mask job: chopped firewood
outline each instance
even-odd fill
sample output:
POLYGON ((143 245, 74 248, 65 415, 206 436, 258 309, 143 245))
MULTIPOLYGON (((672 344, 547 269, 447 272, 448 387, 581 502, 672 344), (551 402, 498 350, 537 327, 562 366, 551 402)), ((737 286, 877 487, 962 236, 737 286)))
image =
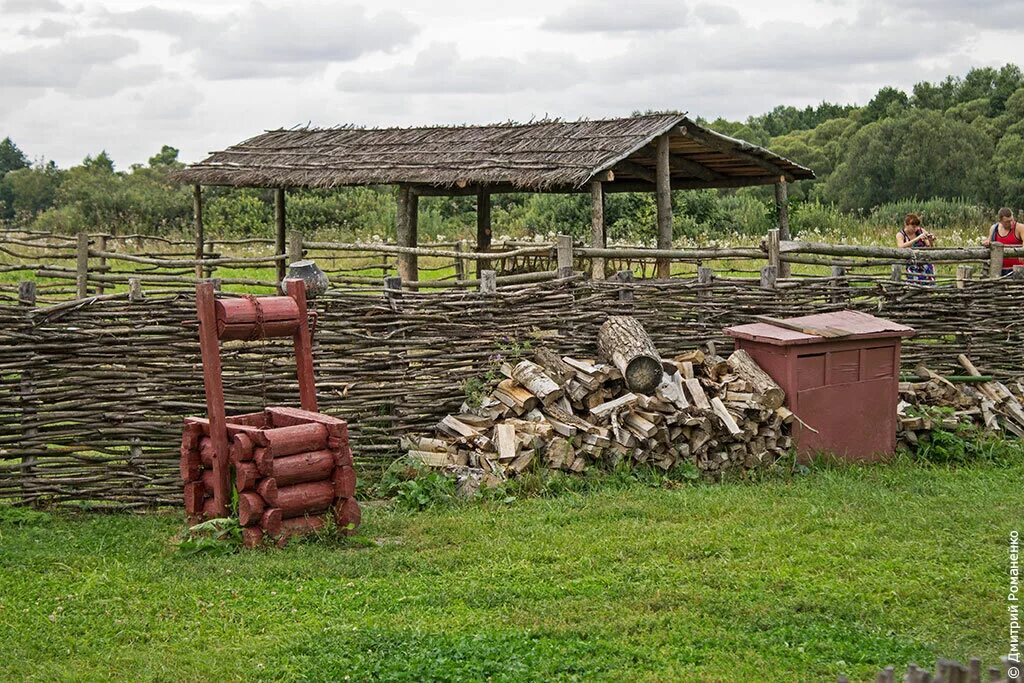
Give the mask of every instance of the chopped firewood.
POLYGON ((499 461, 511 461, 517 456, 517 445, 515 427, 507 423, 496 425, 494 441, 497 451, 499 461))
POLYGON ((710 403, 715 414, 721 419, 723 423, 732 435, 740 434, 743 430, 739 428, 731 414, 728 411, 720 398, 716 397, 711 399, 710 403))
POLYGON ((595 417, 600 419, 606 417, 612 413, 632 405, 637 402, 637 395, 632 393, 628 393, 620 397, 590 408, 590 414, 595 417))
POLYGON ((683 382, 688 392, 695 407, 702 410, 710 410, 711 406, 703 389, 700 384, 699 380, 695 379, 688 379, 683 382))
POLYGON ((548 376, 540 366, 528 360, 523 360, 512 369, 512 377, 530 392, 540 400, 541 404, 547 406, 562 397, 563 392, 557 383, 548 376))

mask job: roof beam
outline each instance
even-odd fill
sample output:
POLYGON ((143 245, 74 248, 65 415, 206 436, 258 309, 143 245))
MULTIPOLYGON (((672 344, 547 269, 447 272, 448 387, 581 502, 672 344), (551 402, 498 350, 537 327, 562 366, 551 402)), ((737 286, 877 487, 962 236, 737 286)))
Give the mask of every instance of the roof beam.
POLYGON ((614 169, 652 183, 656 183, 656 175, 655 171, 628 159, 624 159, 615 164, 614 169))
POLYGON ((742 159, 759 167, 777 176, 785 177, 787 181, 793 181, 793 176, 775 163, 741 150, 732 142, 725 138, 704 130, 695 127, 679 126, 677 130, 682 135, 689 138, 702 145, 718 152, 742 159))
MULTIPOLYGON (((541 190, 516 186, 506 183, 496 183, 480 186, 472 186, 464 188, 443 186, 411 185, 412 192, 420 196, 457 196, 474 195, 480 190, 493 194, 530 193, 545 194, 586 193, 590 191, 589 185, 578 186, 553 186, 541 190)), ((678 190, 720 188, 731 188, 751 186, 772 185, 778 182, 778 176, 771 175, 761 176, 736 176, 710 181, 699 179, 671 179, 671 189, 678 190)), ((605 193, 624 192, 655 192, 655 183, 646 181, 619 180, 602 184, 605 193)))
POLYGON ((727 176, 713 170, 699 163, 677 155, 670 155, 669 162, 671 169, 706 181, 724 180, 727 176))

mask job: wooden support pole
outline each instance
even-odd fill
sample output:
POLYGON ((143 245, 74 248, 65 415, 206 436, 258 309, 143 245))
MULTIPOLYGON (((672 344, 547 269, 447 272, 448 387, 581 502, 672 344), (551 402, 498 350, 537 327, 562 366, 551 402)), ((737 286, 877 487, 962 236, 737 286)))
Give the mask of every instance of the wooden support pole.
POLYGON ((219 339, 217 330, 215 290, 211 281, 197 283, 196 294, 196 303, 199 322, 199 340, 202 361, 208 420, 210 424, 210 437, 214 451, 213 468, 215 484, 213 494, 214 514, 219 517, 227 515, 230 501, 229 482, 229 448, 226 421, 219 339))
POLYGON ((904 265, 895 262, 892 266, 891 280, 894 282, 900 282, 902 278, 904 270, 904 265))
MULTIPOLYGON (((274 193, 275 201, 275 255, 280 256, 286 256, 286 192, 284 188, 276 188, 274 193)), ((279 283, 283 281, 287 272, 287 263, 283 260, 276 261, 276 279, 279 283)))
POLYGON ((830 296, 831 303, 841 303, 848 300, 848 284, 845 277, 846 273, 845 267, 841 266, 832 266, 831 272, 832 278, 831 284, 835 287, 830 296))
POLYGON ((80 232, 77 236, 76 282, 77 284, 77 298, 84 298, 88 296, 89 243, 89 236, 84 232, 80 232))
POLYGON ((760 275, 760 287, 764 289, 775 289, 778 275, 778 270, 776 266, 770 265, 766 265, 761 268, 760 275))
MULTIPOLYGON (((657 139, 656 164, 656 188, 657 224, 658 231, 657 244, 658 249, 670 249, 672 244, 673 224, 673 215, 669 158, 669 134, 664 134, 657 139)), ((666 279, 671 276, 671 260, 659 257, 656 262, 657 278, 666 279)))
MULTIPOLYGON (((465 265, 465 261, 461 256, 457 256, 454 261, 455 274, 456 280, 463 280, 466 278, 465 265)), ((466 244, 465 240, 459 240, 455 246, 455 251, 460 252, 465 251, 466 244)))
POLYGON ((618 292, 618 300, 621 302, 632 302, 634 299, 634 295, 632 285, 634 278, 633 270, 622 270, 615 273, 615 279, 627 286, 620 288, 618 292))
MULTIPOLYGON (((97 251, 104 253, 107 251, 107 235, 104 234, 97 237, 97 251)), ((106 256, 99 256, 98 272, 102 274, 106 273, 106 256)), ((105 293, 105 287, 102 280, 96 284, 96 290, 97 294, 101 295, 105 293)))
MULTIPOLYGON (((595 248, 606 248, 606 243, 604 208, 604 197, 602 181, 594 180, 590 182, 591 192, 591 246, 595 248)), ((605 259, 601 257, 592 257, 592 280, 605 280, 605 259)))
POLYGON ((574 259, 573 250, 573 241, 571 235, 558 235, 556 243, 557 275, 558 278, 566 278, 573 276, 573 263, 574 259))
MULTIPOLYGON (((202 190, 201 185, 194 185, 193 190, 193 201, 195 244, 195 258, 201 261, 204 257, 204 245, 205 241, 203 217, 202 190)), ((195 274, 197 279, 202 279, 204 271, 201 264, 195 265, 195 274)))
MULTIPOLYGON (((417 247, 418 197, 410 187, 402 185, 398 188, 396 218, 396 241, 399 246, 408 247, 417 247)), ((418 280, 418 258, 416 254, 398 254, 398 274, 404 282, 413 282, 418 280)))
POLYGON ((492 270, 485 270, 481 272, 480 281, 480 293, 496 293, 497 289, 496 275, 496 271, 492 270))
MULTIPOLYGON (((491 194, 481 188, 477 193, 477 206, 476 210, 477 226, 477 238, 476 251, 481 254, 491 250, 492 238, 491 209, 491 194)), ((477 264, 477 277, 482 279, 482 272, 491 268, 490 261, 480 260, 477 264)))
POLYGON ((288 263, 293 263, 303 259, 304 255, 303 240, 303 231, 294 229, 289 232, 289 240, 288 263))
POLYGON ((780 230, 776 228, 768 230, 766 238, 766 246, 768 265, 774 268, 777 275, 781 272, 780 243, 780 230))
POLYGON ((129 278, 128 282, 129 298, 129 302, 135 302, 142 301, 144 297, 141 281, 137 278, 129 278))
POLYGON ((962 290, 965 286, 966 282, 972 280, 973 269, 971 266, 963 265, 958 265, 956 272, 955 287, 962 290))
POLYGON ((992 242, 990 246, 989 273, 989 279, 996 280, 1002 276, 1002 266, 1004 258, 1004 252, 1005 248, 1002 243, 992 242))
MULTIPOLYGON (((38 432, 36 424, 35 386, 32 367, 23 367, 20 374, 19 389, 20 394, 22 445, 25 449, 32 446, 38 432)), ((36 303, 37 287, 35 281, 24 281, 19 284, 19 307, 34 308, 36 303)), ((37 462, 36 456, 32 455, 22 456, 20 472, 26 497, 30 494, 28 478, 37 462)))
MULTIPOLYGON (((211 239, 205 242, 204 260, 211 260, 216 257, 215 248, 215 240, 211 239)), ((213 278, 213 276, 216 266, 215 264, 203 264, 203 278, 208 279, 213 278)))
MULTIPOLYGON (((775 196, 777 220, 777 227, 780 240, 787 241, 791 239, 790 233, 788 209, 788 187, 785 176, 781 176, 775 184, 775 196)), ((789 263, 779 263, 779 277, 789 277, 791 273, 791 268, 789 263)))
POLYGON ((312 412, 318 411, 313 362, 312 357, 312 341, 308 323, 308 317, 305 281, 298 279, 284 279, 286 293, 298 302, 298 327, 293 337, 297 376, 300 395, 300 404, 302 409, 312 412))

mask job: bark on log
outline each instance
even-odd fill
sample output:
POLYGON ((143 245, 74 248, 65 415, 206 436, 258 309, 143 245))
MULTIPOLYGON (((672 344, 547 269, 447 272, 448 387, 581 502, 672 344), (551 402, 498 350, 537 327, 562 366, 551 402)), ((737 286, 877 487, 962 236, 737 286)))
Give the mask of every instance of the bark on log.
POLYGON ((727 360, 729 367, 738 375, 749 383, 753 389, 753 393, 762 406, 767 409, 773 410, 782 406, 785 398, 785 393, 771 377, 759 367, 752 357, 744 350, 740 349, 733 352, 727 360))
POLYGON ((548 406, 562 397, 563 393, 557 383, 545 374, 544 369, 529 360, 523 360, 512 369, 512 377, 538 398, 544 406, 548 406))
POLYGON ((599 329, 597 339, 599 356, 611 363, 620 371, 629 389, 634 392, 649 395, 653 394, 661 381, 664 370, 661 359, 652 341, 640 323, 634 318, 627 316, 611 316, 599 329))
POLYGON ((320 481, 279 487, 277 491, 276 505, 281 511, 283 519, 322 512, 330 506, 335 498, 335 489, 334 482, 330 480, 320 481))

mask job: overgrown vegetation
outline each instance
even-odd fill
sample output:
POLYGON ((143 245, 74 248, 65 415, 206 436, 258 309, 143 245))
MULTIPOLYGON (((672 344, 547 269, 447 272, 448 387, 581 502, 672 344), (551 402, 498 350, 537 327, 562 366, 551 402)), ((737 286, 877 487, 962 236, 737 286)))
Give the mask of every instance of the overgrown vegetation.
MULTIPOLYGON (((705 123, 718 130, 766 146, 816 170, 818 180, 795 184, 790 191, 794 230, 809 229, 841 236, 883 228, 888 241, 908 211, 923 212, 927 227, 962 230, 976 241, 998 206, 1024 207, 1024 76, 1018 66, 1009 64, 1001 68, 974 68, 964 76, 917 84, 910 94, 885 86, 864 107, 826 103, 813 107, 782 106, 742 122, 719 119, 705 123)), ((71 232, 82 229, 159 234, 187 228, 191 217, 191 191, 168 181, 168 173, 181 166, 174 148, 166 145, 146 163, 118 172, 106 152, 87 157, 80 165, 64 170, 42 159, 32 162, 9 138, 0 142, 0 219, 42 229, 71 232)), ((350 239, 386 238, 393 232, 395 202, 390 187, 291 192, 288 224, 298 229, 350 239)), ((675 238, 713 240, 725 235, 761 236, 773 222, 771 188, 675 193, 675 238)), ((523 237, 569 232, 584 239, 590 232, 589 198, 581 195, 524 195, 495 195, 491 212, 496 234, 523 237)), ((270 191, 208 188, 205 218, 210 234, 229 236, 269 235, 274 216, 270 191)), ((433 197, 420 200, 420 239, 471 238, 475 233, 474 197, 433 197)), ((652 239, 656 213, 652 194, 613 193, 606 198, 610 240, 644 244, 652 239)))
POLYGON ((1004 639, 1006 537, 1019 515, 1019 485, 1024 469, 1019 460, 1005 469, 979 463, 953 468, 912 466, 820 468, 812 476, 716 486, 661 486, 632 482, 507 503, 501 500, 408 513, 395 506, 367 506, 360 545, 311 541, 279 550, 184 556, 171 541, 181 529, 181 515, 60 515, 0 507, 0 679, 267 680, 610 680, 833 680, 840 671, 867 681, 882 667, 945 657, 998 659, 1004 639))

